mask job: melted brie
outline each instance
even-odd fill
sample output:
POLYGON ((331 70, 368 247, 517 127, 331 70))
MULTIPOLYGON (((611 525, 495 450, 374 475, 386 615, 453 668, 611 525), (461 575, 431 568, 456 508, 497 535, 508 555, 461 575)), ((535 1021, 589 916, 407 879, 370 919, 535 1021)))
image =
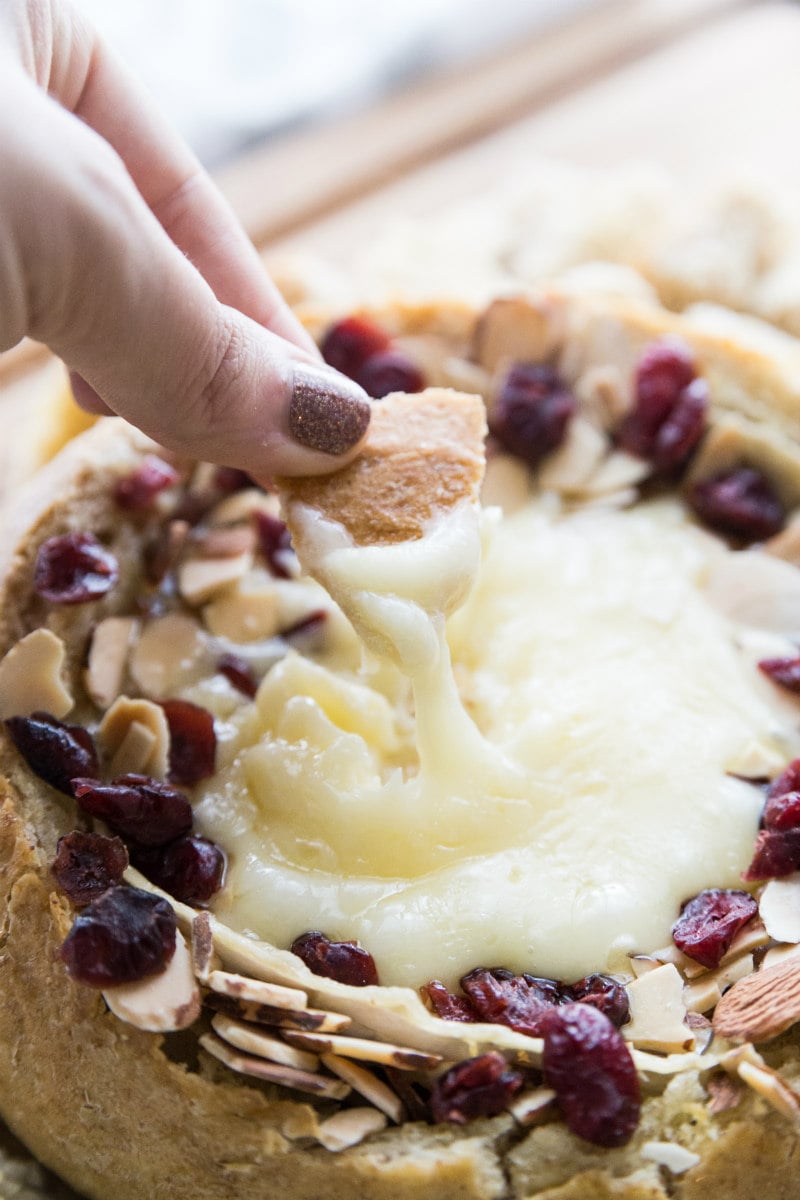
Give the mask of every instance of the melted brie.
POLYGON ((677 499, 643 504, 629 511, 589 510, 568 514, 545 496, 490 527, 482 563, 476 516, 466 505, 421 540, 390 547, 354 547, 341 527, 322 522, 315 536, 327 584, 375 654, 347 670, 291 655, 267 674, 253 707, 229 722, 223 742, 223 768, 205 789, 196 809, 197 825, 230 852, 229 876, 214 909, 226 923, 282 946, 307 929, 321 928, 333 938, 358 938, 375 956, 382 982, 416 985, 437 977, 451 984, 478 964, 573 980, 592 971, 622 969, 628 952, 649 952, 667 943, 682 901, 709 886, 739 886, 757 828, 762 793, 725 771, 755 739, 786 759, 800 752, 796 706, 759 675, 747 650, 753 630, 724 612, 708 581, 717 578, 732 552, 688 522, 677 499), (445 615, 461 602, 476 571, 478 581, 445 630, 445 615))

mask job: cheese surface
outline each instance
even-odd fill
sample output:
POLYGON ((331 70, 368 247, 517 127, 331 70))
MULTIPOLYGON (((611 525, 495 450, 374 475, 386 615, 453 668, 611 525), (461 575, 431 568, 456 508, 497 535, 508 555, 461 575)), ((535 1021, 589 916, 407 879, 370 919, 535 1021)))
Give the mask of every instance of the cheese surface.
POLYGON ((751 856, 762 800, 761 790, 726 772, 755 741, 784 761, 800 752, 796 707, 754 668, 763 636, 738 613, 731 617, 713 586, 732 554, 725 546, 690 523, 677 499, 648 502, 626 511, 599 508, 568 513, 545 495, 503 520, 488 519, 477 582, 462 607, 445 624, 444 616, 462 597, 481 557, 477 526, 465 512, 420 541, 395 547, 350 548, 333 529, 321 530, 328 585, 377 654, 362 651, 355 634, 348 652, 314 661, 292 654, 268 672, 254 704, 222 727, 219 769, 195 806, 197 826, 229 851, 228 881, 213 908, 227 924, 285 947, 304 930, 321 929, 334 939, 357 939, 374 954, 382 983, 416 986, 436 977, 451 985, 475 965, 500 966, 571 981, 593 971, 624 969, 628 952, 648 952, 667 944, 682 902, 707 886, 737 886, 751 856))

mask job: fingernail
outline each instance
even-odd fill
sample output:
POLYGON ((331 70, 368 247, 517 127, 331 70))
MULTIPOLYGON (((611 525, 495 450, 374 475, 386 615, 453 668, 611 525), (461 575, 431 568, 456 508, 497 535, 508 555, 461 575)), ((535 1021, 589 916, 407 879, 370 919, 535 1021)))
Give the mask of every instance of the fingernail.
POLYGON ((295 368, 288 420, 290 433, 294 440, 306 447, 332 455, 339 455, 351 449, 365 435, 370 419, 370 406, 362 389, 344 377, 335 375, 332 371, 318 370, 310 366, 302 365, 295 368))

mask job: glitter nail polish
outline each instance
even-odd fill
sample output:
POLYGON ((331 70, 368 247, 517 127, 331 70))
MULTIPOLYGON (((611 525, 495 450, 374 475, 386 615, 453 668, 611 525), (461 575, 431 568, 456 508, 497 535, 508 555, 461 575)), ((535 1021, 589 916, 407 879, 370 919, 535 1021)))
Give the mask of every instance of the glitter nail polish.
POLYGON ((289 432, 295 441, 308 448, 332 455, 343 454, 354 446, 365 434, 370 421, 370 406, 363 391, 344 377, 303 364, 295 368, 288 417, 289 432))

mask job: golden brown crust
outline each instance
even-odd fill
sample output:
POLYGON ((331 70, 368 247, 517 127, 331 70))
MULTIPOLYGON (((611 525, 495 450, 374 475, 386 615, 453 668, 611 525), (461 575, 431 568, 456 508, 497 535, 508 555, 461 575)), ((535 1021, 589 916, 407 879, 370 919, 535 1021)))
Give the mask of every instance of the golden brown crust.
MULTIPOLYGON (((394 394, 375 404, 367 440, 361 454, 352 464, 333 475, 280 481, 280 490, 286 502, 298 501, 323 513, 327 518, 342 524, 357 545, 388 544, 420 538, 433 518, 464 499, 477 500, 483 469, 483 444, 486 433, 485 409, 481 398, 443 389, 429 389, 416 395, 394 394)), ((302 531, 292 523, 289 504, 289 523, 296 542, 302 531)))

